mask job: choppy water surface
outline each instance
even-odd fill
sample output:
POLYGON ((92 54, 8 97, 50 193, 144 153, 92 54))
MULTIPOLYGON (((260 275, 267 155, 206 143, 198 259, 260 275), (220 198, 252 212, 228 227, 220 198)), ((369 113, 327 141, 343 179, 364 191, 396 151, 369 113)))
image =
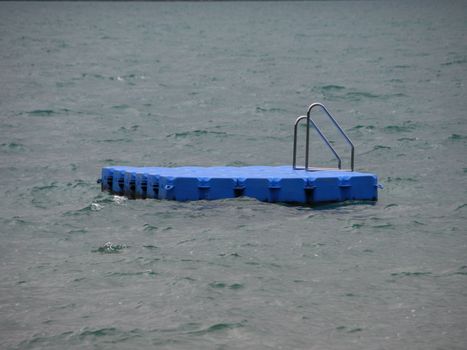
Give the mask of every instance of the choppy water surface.
MULTIPOLYGON (((467 341, 466 164, 467 122, 467 27, 465 2, 417 2, 135 3, 0 3, 0 161, 1 187, 0 218, 0 337, 6 349, 160 348, 171 349, 464 349, 467 341), (377 204, 351 203, 312 208, 262 203, 248 199, 184 203, 149 200, 131 201, 101 193, 96 181, 101 167, 111 164, 156 166, 290 164, 293 120, 313 101, 322 101, 337 116, 357 147, 357 169, 376 173, 385 187, 377 204)), ((327 163, 329 155, 313 142, 313 161, 327 163)))

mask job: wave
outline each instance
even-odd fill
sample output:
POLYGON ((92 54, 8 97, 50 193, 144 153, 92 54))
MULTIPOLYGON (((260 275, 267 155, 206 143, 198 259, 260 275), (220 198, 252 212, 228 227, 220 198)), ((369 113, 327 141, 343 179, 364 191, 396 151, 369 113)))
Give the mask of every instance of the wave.
POLYGON ((120 110, 128 109, 130 106, 126 104, 122 104, 118 105, 115 105, 110 108, 120 110))
MULTIPOLYGON (((65 108, 62 108, 58 109, 39 109, 26 112, 25 113, 26 114, 33 117, 47 117, 59 115, 68 114, 72 112, 70 109, 65 108)), ((23 113, 20 113, 20 115, 23 114, 23 113)))
POLYGON ((202 329, 198 330, 189 331, 186 333, 193 335, 203 335, 213 333, 222 332, 228 330, 244 327, 246 321, 242 321, 244 322, 232 323, 217 323, 207 327, 207 328, 202 329))
POLYGON ((93 340, 91 339, 109 338, 108 341, 112 343, 119 343, 127 341, 134 338, 141 337, 144 335, 144 331, 140 329, 124 330, 112 327, 107 327, 103 328, 99 328, 95 329, 85 328, 77 332, 75 331, 67 331, 57 334, 46 336, 40 335, 36 335, 29 339, 18 344, 18 348, 54 348, 58 345, 63 345, 63 348, 74 346, 82 347, 83 342, 88 342, 93 340))
POLYGON ((432 275, 432 272, 420 272, 417 271, 413 272, 405 272, 391 273, 391 276, 398 277, 419 277, 428 276, 432 275))
POLYGON ((354 102, 358 102, 364 100, 374 99, 378 99, 386 101, 394 98, 398 98, 407 97, 407 95, 403 93, 385 94, 378 94, 374 92, 362 91, 347 88, 347 87, 339 85, 325 85, 315 88, 314 90, 323 95, 326 99, 331 100, 338 100, 354 102))
POLYGON ((227 288, 232 290, 236 290, 243 289, 244 287, 244 285, 240 283, 234 283, 229 285, 225 283, 221 282, 213 282, 209 284, 209 288, 210 287, 214 289, 223 289, 227 288))
POLYGON ((55 114, 57 113, 53 110, 34 110, 26 113, 30 115, 31 116, 50 116, 55 114))
POLYGON ((115 139, 110 139, 96 140, 97 143, 128 143, 132 142, 132 139, 130 138, 119 138, 115 139))
POLYGON ((256 108, 256 113, 271 113, 278 112, 285 113, 288 111, 282 108, 276 107, 266 108, 258 106, 256 108))
POLYGON ((345 99, 353 101, 359 101, 363 99, 374 99, 379 98, 382 96, 368 92, 360 92, 356 91, 358 92, 349 92, 344 95, 345 99))
POLYGON ((451 141, 458 141, 467 140, 467 136, 465 135, 456 134, 452 134, 447 138, 451 141))
POLYGON ((114 272, 110 272, 106 274, 106 276, 111 277, 124 277, 143 276, 154 276, 158 275, 158 273, 153 271, 154 270, 143 270, 145 271, 126 272, 120 272, 122 271, 114 272))
POLYGON ((405 182, 418 182, 418 180, 416 178, 412 177, 387 177, 386 181, 389 182, 398 182, 396 183, 405 182))
POLYGON ((15 153, 24 152, 29 150, 30 149, 23 144, 14 142, 9 142, 11 143, 3 143, 0 145, 0 149, 8 153, 15 153))
POLYGON ((149 224, 144 224, 143 227, 143 231, 148 232, 158 231, 159 229, 159 227, 149 224))
POLYGON ((461 65, 462 65, 467 63, 467 57, 463 57, 463 58, 456 59, 443 63, 441 63, 441 66, 461 65))
POLYGON ((124 249, 128 248, 128 246, 123 244, 114 244, 110 242, 108 242, 103 245, 92 251, 93 252, 103 253, 108 254, 119 253, 124 249))
POLYGON ((225 136, 229 135, 225 132, 213 131, 203 130, 198 129, 198 130, 188 131, 177 133, 169 134, 165 137, 171 138, 170 137, 178 138, 197 137, 199 137, 208 135, 219 136, 225 136))
POLYGON ((381 145, 377 145, 373 147, 374 148, 366 152, 361 153, 361 155, 365 155, 376 151, 387 150, 393 149, 389 146, 381 145))
POLYGON ((345 87, 344 86, 336 85, 325 85, 321 87, 322 92, 323 91, 340 91, 345 89, 345 87))
POLYGON ((414 141, 419 140, 415 137, 401 137, 403 138, 399 138, 396 140, 401 141, 414 141))
POLYGON ((389 125, 385 127, 384 128, 385 131, 390 133, 409 132, 410 132, 416 129, 417 127, 417 125, 413 122, 409 120, 410 121, 405 121, 400 125, 389 125))
POLYGON ((354 131, 352 130, 362 130, 360 129, 369 130, 374 130, 375 128, 375 126, 373 125, 357 125, 348 130, 354 131))

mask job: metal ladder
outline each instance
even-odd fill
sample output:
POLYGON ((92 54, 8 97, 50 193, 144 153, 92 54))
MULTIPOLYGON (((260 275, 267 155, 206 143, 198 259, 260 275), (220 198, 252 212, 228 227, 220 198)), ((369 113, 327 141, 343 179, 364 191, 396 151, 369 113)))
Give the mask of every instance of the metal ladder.
POLYGON ((320 107, 326 114, 343 137, 351 147, 351 158, 350 163, 351 167, 350 171, 354 171, 354 145, 338 123, 322 103, 312 103, 308 109, 306 116, 299 116, 296 120, 294 126, 293 160, 293 169, 309 171, 324 170, 340 170, 345 171, 342 167, 342 159, 331 144, 327 137, 323 133, 311 117, 311 112, 313 108, 320 107), (337 160, 338 164, 337 168, 325 168, 309 167, 309 156, 310 124, 315 128, 321 138, 331 151, 337 160), (298 167, 296 163, 297 147, 297 132, 299 123, 306 118, 307 127, 306 136, 305 163, 305 167, 298 167))

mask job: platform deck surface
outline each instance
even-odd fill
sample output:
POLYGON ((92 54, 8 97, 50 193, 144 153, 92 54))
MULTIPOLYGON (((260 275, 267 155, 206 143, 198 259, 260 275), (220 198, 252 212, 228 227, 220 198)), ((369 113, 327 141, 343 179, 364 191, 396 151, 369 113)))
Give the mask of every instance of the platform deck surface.
POLYGON ((377 178, 374 174, 346 171, 330 170, 307 171, 294 169, 290 166, 256 166, 234 167, 221 166, 217 167, 178 167, 174 168, 113 166, 103 168, 101 182, 103 191, 107 191, 132 198, 153 198, 185 201, 205 199, 209 200, 245 196, 268 202, 289 202, 302 203, 335 202, 349 200, 377 200, 377 178))

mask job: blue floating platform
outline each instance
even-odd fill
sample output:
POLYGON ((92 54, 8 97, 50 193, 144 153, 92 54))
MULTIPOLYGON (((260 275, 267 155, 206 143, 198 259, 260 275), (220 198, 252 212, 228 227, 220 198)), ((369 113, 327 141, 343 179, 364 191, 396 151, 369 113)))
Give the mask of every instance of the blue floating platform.
POLYGON ((338 170, 320 170, 312 171, 298 170, 291 166, 201 167, 179 167, 173 168, 112 166, 102 168, 101 184, 102 190, 132 198, 150 198, 182 201, 211 200, 240 197, 244 196, 254 198, 266 202, 302 203, 307 204, 353 200, 362 200, 377 201, 378 178, 373 174, 338 170))
POLYGON ((297 117, 294 127, 292 166, 202 167, 179 167, 175 168, 153 167, 139 167, 117 166, 103 168, 100 181, 102 190, 132 198, 150 198, 182 201, 213 200, 246 196, 266 202, 300 203, 307 204, 329 202, 338 202, 350 200, 377 201, 378 183, 377 178, 374 174, 354 172, 355 147, 345 132, 322 103, 313 103, 309 107, 306 115, 297 117), (341 170, 342 159, 330 141, 311 117, 311 111, 316 108, 321 109, 335 127, 344 140, 350 147, 350 171, 341 170), (337 168, 329 169, 310 168, 310 129, 314 129, 337 160, 337 168), (302 121, 306 121, 305 163, 303 167, 296 166, 298 127, 302 121))

